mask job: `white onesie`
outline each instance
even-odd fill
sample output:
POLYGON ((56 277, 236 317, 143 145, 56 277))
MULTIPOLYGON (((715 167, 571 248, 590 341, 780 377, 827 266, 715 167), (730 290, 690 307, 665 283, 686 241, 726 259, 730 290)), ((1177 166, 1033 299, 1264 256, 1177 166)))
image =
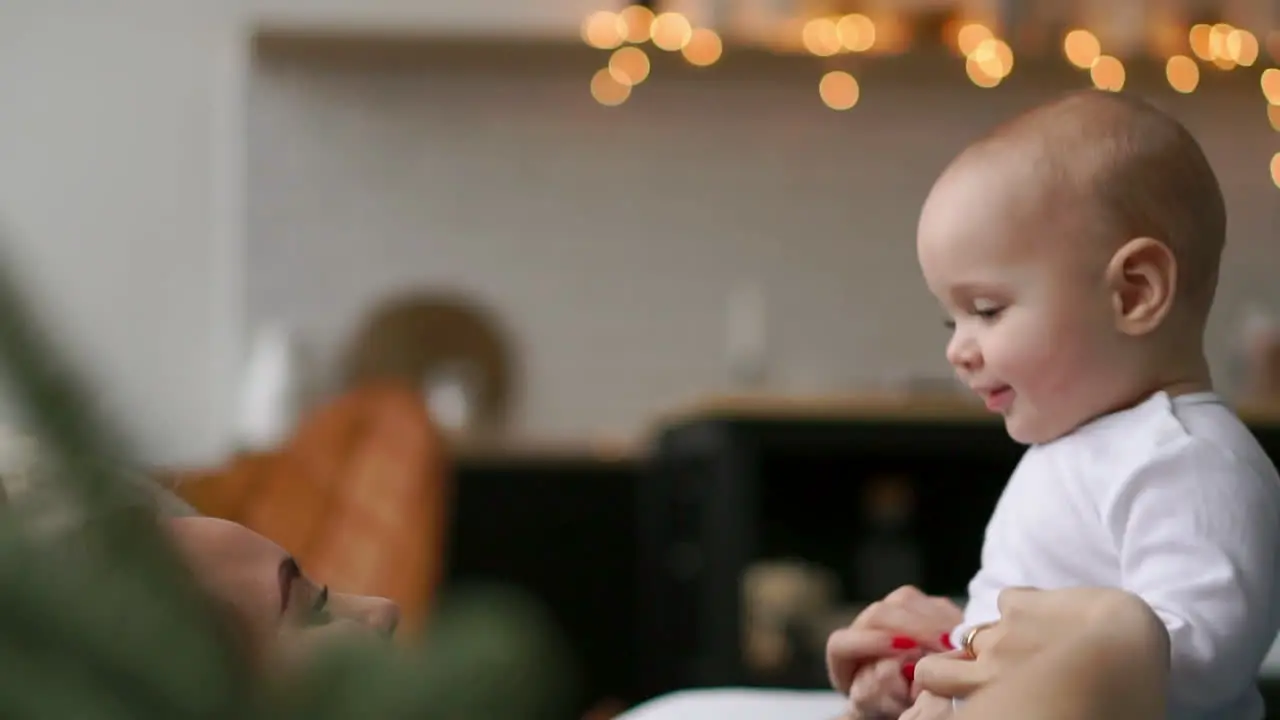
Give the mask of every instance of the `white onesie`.
POLYGON ((979 570, 970 584, 964 623, 952 633, 955 643, 971 625, 998 619, 996 602, 999 590, 1016 585, 1047 589, 1078 586, 1117 586, 1141 596, 1163 620, 1171 637, 1172 669, 1169 717, 1181 720, 1259 720, 1265 711, 1256 683, 1257 671, 1280 630, 1280 476, 1252 434, 1216 394, 1204 393, 1174 397, 1158 392, 1136 407, 1105 416, 1058 440, 1029 448, 1015 470, 987 526, 979 570))

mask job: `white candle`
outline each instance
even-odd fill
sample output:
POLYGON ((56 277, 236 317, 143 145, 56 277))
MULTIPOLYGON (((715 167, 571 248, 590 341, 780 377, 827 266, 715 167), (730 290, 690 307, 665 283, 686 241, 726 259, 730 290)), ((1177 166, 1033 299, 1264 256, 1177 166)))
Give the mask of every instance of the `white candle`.
POLYGON ((762 381, 766 370, 767 358, 767 312, 764 291, 758 283, 740 283, 731 291, 728 298, 726 347, 731 377, 736 384, 755 385, 762 381))

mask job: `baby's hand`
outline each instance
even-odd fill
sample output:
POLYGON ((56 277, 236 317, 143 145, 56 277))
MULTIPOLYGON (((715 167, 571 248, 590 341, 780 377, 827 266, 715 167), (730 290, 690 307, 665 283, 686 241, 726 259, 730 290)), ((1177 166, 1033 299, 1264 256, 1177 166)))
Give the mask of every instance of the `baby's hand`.
POLYGON ((913 587, 903 587, 891 593, 884 599, 865 608, 848 627, 833 632, 829 638, 826 650, 826 663, 832 687, 841 693, 848 694, 855 676, 864 667, 868 667, 882 659, 893 658, 900 662, 917 659, 925 652, 936 652, 950 649, 946 634, 962 620, 962 611, 948 599, 929 597, 913 587))
POLYGON ((950 717, 953 713, 953 703, 951 699, 941 697, 925 691, 920 694, 913 705, 900 716, 899 720, 938 720, 950 717))
MULTIPOLYGON (((899 658, 886 658, 861 667, 856 673, 850 688, 850 707, 855 717, 871 720, 883 718, 898 718, 912 705, 909 682, 903 670, 905 662, 899 658)), ((905 663, 913 668, 915 662, 910 660, 905 663)))

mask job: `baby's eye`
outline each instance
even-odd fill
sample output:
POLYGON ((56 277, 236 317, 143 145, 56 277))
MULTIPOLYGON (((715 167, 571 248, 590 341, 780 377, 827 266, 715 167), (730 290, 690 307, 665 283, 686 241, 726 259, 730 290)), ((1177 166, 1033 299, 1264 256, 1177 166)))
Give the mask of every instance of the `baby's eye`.
POLYGON ((983 299, 975 300, 972 306, 972 314, 984 319, 988 320, 996 318, 1004 308, 1001 305, 992 301, 983 299))

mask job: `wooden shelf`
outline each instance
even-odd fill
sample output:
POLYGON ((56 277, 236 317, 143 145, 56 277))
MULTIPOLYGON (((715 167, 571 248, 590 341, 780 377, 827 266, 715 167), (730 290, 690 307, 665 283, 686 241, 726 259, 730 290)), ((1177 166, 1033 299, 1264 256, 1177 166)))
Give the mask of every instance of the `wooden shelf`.
POLYGON ((623 463, 632 461, 641 456, 640 448, 632 441, 604 439, 576 441, 566 440, 545 440, 525 438, 487 439, 460 440, 453 443, 451 448, 453 457, 462 462, 477 464, 505 464, 512 463, 551 464, 584 462, 603 463, 623 463))

